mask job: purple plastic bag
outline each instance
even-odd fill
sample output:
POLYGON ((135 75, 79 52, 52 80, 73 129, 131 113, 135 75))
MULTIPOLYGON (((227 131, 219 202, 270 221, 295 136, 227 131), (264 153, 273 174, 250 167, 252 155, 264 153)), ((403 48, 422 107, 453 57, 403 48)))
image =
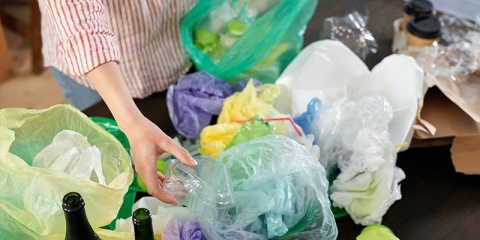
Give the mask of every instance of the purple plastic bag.
MULTIPOLYGON (((222 80, 215 77, 206 72, 198 72, 181 77, 177 84, 169 87, 167 94, 167 104, 170 118, 177 132, 188 139, 197 138, 203 129, 210 124, 213 115, 219 115, 223 106, 224 100, 236 91, 240 91, 245 87, 247 80, 243 80, 234 86, 229 85, 227 81, 222 80)), ((260 81, 254 80, 254 86, 262 85, 260 81)))
POLYGON ((182 223, 179 219, 173 218, 168 222, 166 227, 162 233, 162 239, 165 240, 206 240, 206 238, 203 234, 198 220, 194 218, 195 219, 190 219, 186 221, 184 226, 182 228, 182 223))
POLYGON ((173 218, 169 220, 169 221, 162 233, 162 240, 182 240, 182 223, 179 219, 173 218))
POLYGON ((201 227, 198 220, 194 218, 195 219, 190 219, 186 221, 183 227, 182 234, 182 240, 206 240, 206 238, 203 234, 201 230, 201 227))
POLYGON ((174 126, 178 133, 189 139, 198 137, 202 129, 209 124, 213 115, 218 115, 222 108, 225 98, 232 94, 232 88, 227 82, 219 79, 205 72, 198 72, 181 77, 178 83, 169 87, 167 95, 167 105, 170 117, 174 126))

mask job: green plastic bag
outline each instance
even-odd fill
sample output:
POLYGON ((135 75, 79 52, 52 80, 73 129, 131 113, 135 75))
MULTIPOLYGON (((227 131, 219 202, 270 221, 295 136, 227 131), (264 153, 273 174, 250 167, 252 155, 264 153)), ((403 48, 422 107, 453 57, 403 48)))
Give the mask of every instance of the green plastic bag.
POLYGON ((232 147, 249 141, 256 138, 264 136, 276 134, 275 129, 270 122, 263 122, 262 118, 258 115, 257 115, 249 119, 249 121, 245 122, 237 133, 234 137, 226 147, 225 150, 227 150, 232 147))
POLYGON ((0 110, 0 239, 60 239, 65 236, 65 219, 61 205, 63 196, 67 193, 73 191, 79 192, 85 200, 87 216, 93 228, 114 237, 116 233, 97 229, 110 223, 116 217, 129 186, 133 179, 132 161, 125 149, 114 137, 99 126, 82 113, 70 105, 57 105, 43 110, 33 110, 14 108, 0 110), (32 161, 37 154, 52 142, 57 133, 66 129, 75 131, 87 137, 88 143, 100 149, 102 170, 107 185, 100 184, 94 180, 81 180, 73 177, 66 173, 46 168, 32 167, 32 161))
POLYGON ((317 4, 316 0, 299 0, 293 1, 271 0, 200 0, 182 22, 182 40, 191 59, 198 70, 204 70, 217 77, 235 82, 250 77, 257 79, 265 83, 274 83, 283 70, 295 57, 303 47, 303 34, 307 24, 313 14, 317 4), (206 53, 211 52, 210 56, 206 53))

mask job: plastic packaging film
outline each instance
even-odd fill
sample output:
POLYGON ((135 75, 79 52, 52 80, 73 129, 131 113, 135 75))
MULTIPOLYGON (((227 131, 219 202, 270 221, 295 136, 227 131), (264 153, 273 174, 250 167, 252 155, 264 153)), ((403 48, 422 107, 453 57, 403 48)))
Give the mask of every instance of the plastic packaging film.
POLYGON ((229 210, 228 214, 223 221, 217 222, 200 221, 204 233, 208 239, 265 239, 275 237, 282 239, 336 239, 337 230, 327 194, 328 184, 323 167, 311 156, 303 146, 290 138, 278 135, 267 135, 233 147, 222 153, 219 158, 230 171, 236 202, 235 206, 229 210))
POLYGON ((393 112, 392 108, 385 98, 380 96, 364 97, 357 102, 342 99, 329 104, 324 104, 313 123, 312 130, 321 149, 320 161, 326 168, 329 173, 335 168, 340 168, 340 173, 335 179, 329 192, 334 206, 345 208, 356 224, 368 225, 381 222, 383 216, 391 205, 401 197, 399 182, 405 178, 403 171, 396 166, 396 149, 389 139, 388 126, 393 117, 393 112))

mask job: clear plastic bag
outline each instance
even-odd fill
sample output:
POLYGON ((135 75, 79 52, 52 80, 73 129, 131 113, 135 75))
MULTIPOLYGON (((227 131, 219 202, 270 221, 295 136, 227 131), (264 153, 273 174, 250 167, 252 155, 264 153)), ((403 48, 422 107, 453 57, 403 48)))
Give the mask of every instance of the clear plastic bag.
POLYGON ((328 39, 337 40, 343 43, 355 53, 360 58, 365 61, 369 53, 376 53, 378 46, 371 32, 366 27, 366 17, 355 11, 343 17, 331 17, 324 20, 322 31, 320 35, 320 39, 328 39))
MULTIPOLYGON (((109 133, 103 129, 78 110, 69 105, 57 105, 43 110, 9 109, 0 109, 0 175, 2 179, 0 185, 0 239, 54 239, 65 234, 65 219, 61 204, 61 200, 66 193, 73 191, 79 192, 87 203, 85 207, 89 221, 93 228, 98 228, 106 225, 115 219, 122 203, 123 198, 133 178, 132 160, 121 144, 109 133), (82 180, 65 173, 46 168, 32 167, 32 161, 37 154, 49 144, 57 133, 67 129, 72 130, 88 137, 89 144, 94 145, 100 150, 101 158, 102 172, 105 178, 106 186, 91 180, 82 180)), ((106 235, 115 236, 117 233, 103 231, 106 235)))
POLYGON ((441 45, 426 47, 421 47, 409 46, 404 50, 399 53, 401 53, 413 56, 420 67, 424 70, 427 84, 434 86, 435 78, 448 78, 453 81, 461 83, 467 81, 472 73, 478 70, 480 66, 480 32, 470 31, 461 37, 461 40, 453 43, 447 46, 441 45))
POLYGON ((334 217, 330 209, 330 204, 327 194, 328 184, 323 167, 298 143, 290 138, 278 135, 267 135, 233 147, 221 154, 219 158, 230 171, 236 202, 235 206, 228 212, 227 218, 220 222, 199 221, 204 233, 208 239, 265 239, 275 237, 282 239, 336 239, 338 233, 334 217))
POLYGON ((447 14, 443 14, 438 18, 442 25, 442 39, 447 45, 463 41, 464 37, 468 32, 475 31, 480 32, 480 17, 477 21, 477 23, 474 23, 465 19, 460 18, 447 14))
POLYGON ((403 171, 396 166, 396 149, 389 139, 388 126, 393 117, 393 109, 383 96, 373 96, 363 98, 357 102, 349 101, 345 99, 339 100, 329 104, 324 104, 313 121, 312 130, 321 149, 320 161, 326 168, 327 172, 331 173, 334 168, 340 168, 340 173, 333 182, 330 192, 333 205, 345 209, 357 224, 368 225, 381 222, 383 216, 391 205, 401 197, 399 182, 405 178, 403 171))

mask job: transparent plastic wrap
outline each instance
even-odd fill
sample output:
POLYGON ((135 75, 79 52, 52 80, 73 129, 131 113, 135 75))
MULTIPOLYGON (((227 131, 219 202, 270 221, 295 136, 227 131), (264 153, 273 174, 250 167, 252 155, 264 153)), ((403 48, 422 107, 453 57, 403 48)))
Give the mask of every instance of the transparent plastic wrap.
POLYGON ((480 85, 480 32, 468 32, 463 41, 447 46, 440 46, 425 48, 415 48, 409 47, 405 53, 409 55, 415 56, 417 63, 425 70, 425 81, 428 87, 437 86, 442 92, 446 96, 472 118, 475 122, 480 122, 480 85))
POLYGON ((312 126, 312 130, 321 149, 320 161, 326 168, 329 173, 335 168, 339 168, 340 172, 334 181, 330 191, 334 206, 344 208, 357 224, 367 225, 380 223, 383 216, 391 205, 401 197, 399 182, 405 178, 403 171, 396 166, 396 149, 389 139, 388 126, 393 117, 393 109, 384 97, 378 95, 366 97, 357 102, 342 99, 328 104, 324 104, 314 120, 312 126))
POLYGON ((236 205, 229 211, 226 220, 214 223, 200 220, 203 233, 211 240, 221 239, 266 239, 276 237, 276 239, 336 239, 338 232, 334 218, 330 208, 330 203, 327 194, 328 184, 323 167, 298 143, 290 138, 278 135, 267 135, 233 147, 221 154, 219 158, 230 171, 236 200, 236 205))
POLYGON ((476 25, 471 22, 445 14, 439 17, 443 27, 442 42, 434 46, 424 47, 419 47, 409 46, 401 50, 399 53, 414 57, 418 65, 422 68, 425 73, 425 82, 428 87, 437 86, 442 92, 446 96, 472 118, 477 122, 480 122, 480 81, 480 27, 478 23, 476 25))
POLYGON ((320 34, 320 39, 328 39, 337 40, 343 43, 355 53, 360 58, 365 61, 369 53, 376 53, 378 46, 371 32, 366 28, 367 22, 367 17, 356 11, 354 11, 343 17, 330 17, 325 19, 323 23, 322 31, 320 34))
POLYGON ((199 163, 195 168, 181 163, 178 159, 174 159, 167 161, 167 167, 165 176, 164 187, 166 193, 176 199, 179 203, 188 207, 192 208, 198 218, 205 219, 206 221, 215 222, 221 221, 226 215, 229 208, 235 206, 235 201, 229 172, 222 162, 212 157, 195 156, 195 160, 199 163))
POLYGON ((474 23, 465 19, 458 18, 454 16, 446 14, 443 14, 438 18, 442 25, 442 39, 447 45, 462 41, 467 33, 471 31, 475 31, 480 32, 480 15, 478 15, 479 19, 477 19, 477 23, 474 23))
POLYGON ((471 74, 478 70, 480 65, 480 32, 470 31, 461 37, 461 40, 453 43, 447 46, 441 45, 426 47, 409 46, 403 51, 401 53, 413 56, 420 67, 424 70, 426 78, 427 84, 432 85, 433 79, 440 77, 445 77, 457 82, 464 82, 468 80, 471 74))

